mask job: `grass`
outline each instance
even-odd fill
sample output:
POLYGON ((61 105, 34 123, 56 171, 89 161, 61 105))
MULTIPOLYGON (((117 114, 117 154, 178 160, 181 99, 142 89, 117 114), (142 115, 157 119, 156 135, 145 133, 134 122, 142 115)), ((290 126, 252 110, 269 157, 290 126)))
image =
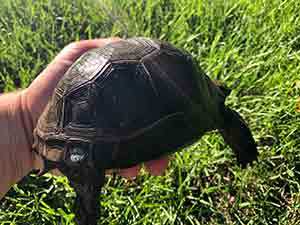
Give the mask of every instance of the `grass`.
MULTIPOLYGON (((145 36, 163 39, 189 51, 210 77, 224 82, 234 90, 226 102, 237 110, 245 117, 253 132, 260 151, 259 162, 245 170, 239 168, 232 153, 217 133, 210 133, 184 151, 175 155, 165 176, 153 178, 144 172, 133 182, 129 182, 119 177, 107 177, 107 182, 99 198, 102 206, 102 212, 99 224, 168 224, 219 225, 224 224, 245 225, 268 225, 300 225, 300 107, 298 101, 300 90, 300 2, 296 0, 169 0, 130 1, 122 0, 62 0, 42 1, 20 0, 1 0, 0 13, 0 89, 5 92, 27 87, 31 82, 64 45, 75 40, 118 35, 122 37, 145 36)), ((30 225, 72 225, 74 216, 71 210, 75 195, 65 177, 53 177, 49 175, 39 178, 32 175, 13 187, 6 197, 0 203, 0 225, 30 225)))

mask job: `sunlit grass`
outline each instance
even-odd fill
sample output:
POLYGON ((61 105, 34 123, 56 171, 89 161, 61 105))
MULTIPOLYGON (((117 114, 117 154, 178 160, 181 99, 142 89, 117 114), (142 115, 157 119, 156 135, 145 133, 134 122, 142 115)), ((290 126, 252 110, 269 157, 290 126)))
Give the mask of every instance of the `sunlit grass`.
MULTIPOLYGON (((241 113, 246 119, 252 130, 259 147, 260 156, 259 161, 251 168, 242 171, 236 164, 234 156, 217 133, 206 134, 199 142, 182 152, 175 155, 165 176, 159 177, 151 177, 144 172, 132 183, 120 178, 107 177, 107 183, 99 197, 102 207, 102 213, 98 224, 185 224, 207 224, 211 225, 234 224, 263 225, 270 224, 295 225, 300 223, 300 114, 295 110, 300 91, 300 2, 296 0, 225 0, 154 0, 150 1, 104 0, 56 0, 50 1, 12 0, 0 0, 0 89, 7 92, 26 87, 52 59, 64 45, 74 40, 95 38, 116 35, 123 37, 144 36, 163 39, 189 51, 210 77, 224 82, 234 90, 226 102, 241 113)), ((31 225, 39 224, 52 225, 62 225, 73 224, 72 206, 75 194, 69 186, 66 178, 47 175, 41 178, 28 176, 20 184, 16 185, 0 203, 0 224, 31 225)))

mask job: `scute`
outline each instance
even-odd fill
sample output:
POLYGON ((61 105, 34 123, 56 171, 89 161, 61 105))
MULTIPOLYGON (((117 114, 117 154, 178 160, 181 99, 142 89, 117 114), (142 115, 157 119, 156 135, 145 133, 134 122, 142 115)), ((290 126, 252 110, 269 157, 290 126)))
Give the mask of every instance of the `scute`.
POLYGON ((103 69, 108 62, 108 59, 103 57, 99 52, 98 49, 94 49, 87 52, 80 57, 71 67, 66 73, 63 78, 58 84, 56 90, 57 92, 63 94, 61 95, 65 95, 73 89, 77 88, 77 87, 82 85, 88 81, 103 69))
POLYGON ((92 102, 91 95, 91 84, 88 83, 88 84, 77 89, 68 94, 66 98, 65 97, 64 117, 63 126, 65 127, 71 124, 68 123, 72 123, 71 125, 79 127, 90 127, 95 125, 93 123, 95 119, 94 111, 95 111, 94 107, 95 103, 96 102, 92 102))
POLYGON ((176 89, 178 93, 181 93, 182 97, 185 97, 187 102, 201 102, 199 91, 198 80, 199 79, 195 70, 192 59, 188 56, 184 55, 177 51, 171 51, 168 49, 162 49, 158 54, 144 58, 142 61, 146 68, 153 77, 154 80, 157 79, 162 81, 166 83, 171 87, 176 89))
POLYGON ((51 101, 49 101, 44 111, 46 113, 43 113, 39 119, 39 124, 38 122, 37 127, 40 131, 44 132, 49 133, 55 132, 58 126, 58 124, 60 121, 62 111, 63 99, 58 94, 54 94, 51 99, 51 101))
POLYGON ((134 38, 130 39, 124 40, 105 46, 104 48, 100 48, 96 51, 100 54, 105 58, 109 59, 111 62, 122 61, 138 61, 147 55, 159 48, 159 46, 152 41, 153 40, 142 38, 134 38))
MULTIPOLYGON (((152 89, 151 81, 143 69, 139 64, 123 64, 121 63, 113 67, 115 69, 111 71, 104 83, 103 87, 97 89, 97 96, 94 98, 97 99, 96 110, 96 118, 97 122, 96 127, 101 129, 101 130, 105 136, 117 137, 131 134, 137 130, 150 124, 159 119, 160 117, 157 97, 153 88, 152 89)), ((99 134, 101 136, 100 131, 99 134)))

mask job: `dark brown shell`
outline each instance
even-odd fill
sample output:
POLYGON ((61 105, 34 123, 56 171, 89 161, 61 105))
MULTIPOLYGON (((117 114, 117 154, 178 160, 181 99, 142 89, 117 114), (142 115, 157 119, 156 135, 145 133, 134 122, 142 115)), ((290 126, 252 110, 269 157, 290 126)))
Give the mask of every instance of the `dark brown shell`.
POLYGON ((73 154, 71 149, 75 148, 82 149, 83 155, 90 160, 95 161, 100 168, 113 168, 126 167, 161 156, 197 139, 206 131, 215 128, 218 117, 219 104, 224 102, 224 97, 220 91, 195 65, 189 55, 166 43, 144 38, 133 38, 108 45, 102 48, 94 49, 84 54, 68 71, 58 85, 51 101, 39 121, 36 132, 41 142, 46 144, 45 150, 46 158, 53 160, 48 157, 53 149, 61 154, 55 160, 71 160, 67 156, 73 154), (198 115, 193 117, 196 110, 198 115))

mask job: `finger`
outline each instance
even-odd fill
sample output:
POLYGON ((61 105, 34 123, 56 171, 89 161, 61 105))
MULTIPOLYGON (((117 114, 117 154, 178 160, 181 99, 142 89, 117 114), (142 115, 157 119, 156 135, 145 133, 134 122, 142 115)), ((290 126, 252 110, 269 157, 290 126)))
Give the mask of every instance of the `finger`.
POLYGON ((136 165, 136 166, 129 168, 120 170, 119 173, 119 175, 128 179, 131 179, 137 177, 137 176, 139 173, 141 168, 140 165, 136 165))
POLYGON ((39 115, 44 108, 53 92, 54 89, 61 78, 64 74, 75 61, 85 52, 90 49, 104 46, 104 45, 120 40, 119 38, 107 38, 109 39, 104 39, 86 40, 72 43, 66 46, 55 58, 39 76, 33 81, 28 90, 26 95, 28 95, 27 100, 28 108, 35 111, 32 113, 35 115, 39 115))
POLYGON ((152 175, 157 176, 163 175, 164 171, 166 170, 168 166, 169 158, 170 157, 166 156, 159 159, 146 162, 145 165, 146 170, 152 175))

